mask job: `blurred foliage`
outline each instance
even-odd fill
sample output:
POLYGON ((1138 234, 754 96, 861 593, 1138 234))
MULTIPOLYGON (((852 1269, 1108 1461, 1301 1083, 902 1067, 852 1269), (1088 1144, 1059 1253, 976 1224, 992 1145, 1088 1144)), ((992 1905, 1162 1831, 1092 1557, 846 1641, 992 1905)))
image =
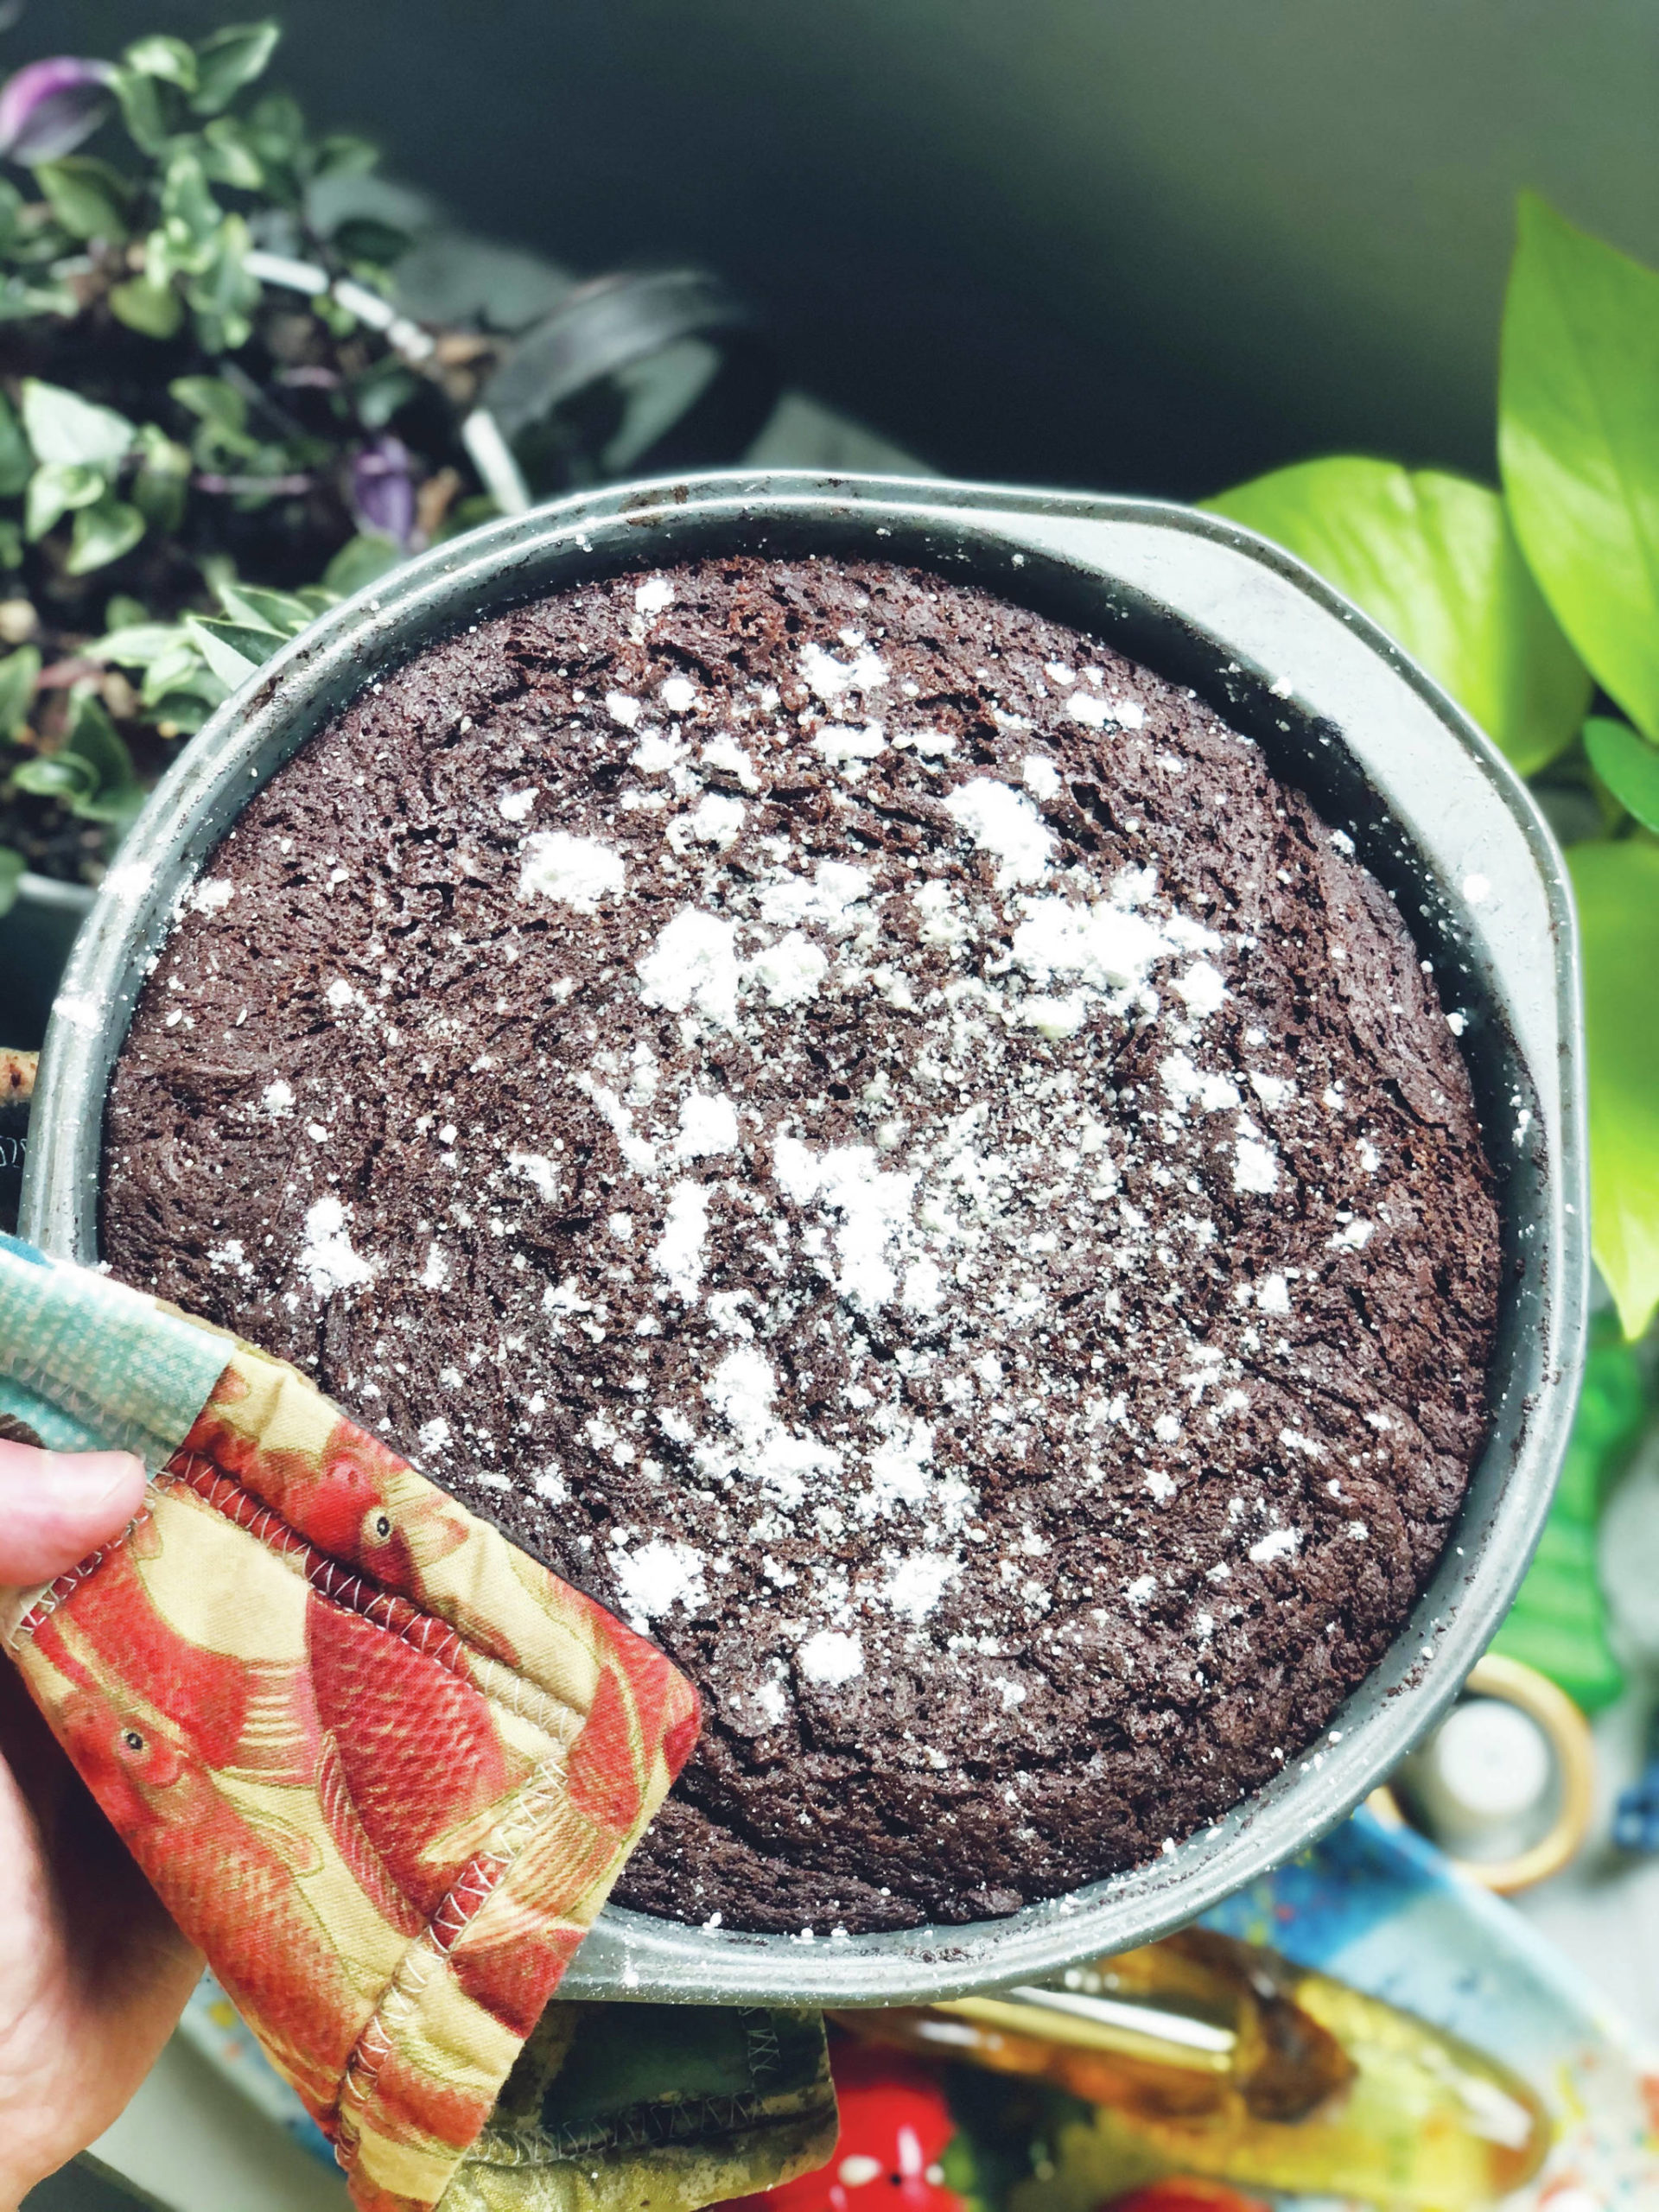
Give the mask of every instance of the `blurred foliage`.
POLYGON ((1622 1338, 1612 1314, 1603 1314, 1593 1326, 1580 1399, 1552 1509, 1536 1555, 1509 1615, 1493 1642, 1492 1649, 1535 1668, 1592 1713, 1614 1702, 1625 1681, 1609 1640, 1607 1610, 1600 1590, 1597 1566, 1598 1528, 1602 1508, 1644 1433, 1650 1408, 1638 1357, 1622 1338))
POLYGON ((1535 779, 1571 838, 1568 858, 1579 907, 1586 996, 1593 1249, 1628 1336, 1643 1333, 1659 1306, 1659 276, 1525 196, 1504 315, 1497 412, 1503 490, 1347 455, 1286 468, 1220 495, 1210 505, 1286 547, 1353 600, 1442 683, 1522 773, 1535 779), (1629 719, 1586 710, 1594 690, 1629 719))
MULTIPOLYGON (((479 512, 455 423, 473 384, 391 306, 391 268, 410 242, 393 224, 351 210, 339 182, 373 168, 375 149, 354 137, 312 135, 292 99, 260 84, 280 35, 273 22, 229 26, 196 42, 157 34, 136 39, 115 62, 63 57, 21 69, 0 90, 0 905, 10 901, 24 863, 96 878, 177 740, 192 734, 245 676, 318 612, 479 512)), ((488 341, 462 339, 457 359, 487 356, 488 341)))

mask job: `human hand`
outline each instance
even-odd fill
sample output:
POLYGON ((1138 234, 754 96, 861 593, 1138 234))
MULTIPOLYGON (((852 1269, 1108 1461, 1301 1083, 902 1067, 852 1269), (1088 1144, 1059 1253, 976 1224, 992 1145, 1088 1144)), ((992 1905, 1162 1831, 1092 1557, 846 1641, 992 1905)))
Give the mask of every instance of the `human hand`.
MULTIPOLYGON (((25 2192, 88 2145, 124 2109, 166 2040, 201 1969, 201 1958, 186 1942, 53 1738, 12 1665, 0 1658, 0 2212, 11 2212, 25 2192)), ((54 1454, 0 1440, 0 1586, 33 1586, 64 1572, 124 1529, 143 1503, 142 1464, 127 1453, 54 1454)))

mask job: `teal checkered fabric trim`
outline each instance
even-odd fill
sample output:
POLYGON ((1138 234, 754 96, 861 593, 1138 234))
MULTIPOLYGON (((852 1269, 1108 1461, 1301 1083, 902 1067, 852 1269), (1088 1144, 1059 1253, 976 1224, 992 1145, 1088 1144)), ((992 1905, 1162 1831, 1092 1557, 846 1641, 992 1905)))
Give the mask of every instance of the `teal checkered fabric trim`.
POLYGON ((137 1452, 152 1473, 165 1464, 188 1433, 226 1361, 225 1337, 88 1269, 54 1262, 13 1237, 0 1236, 0 1411, 30 1427, 52 1450, 120 1448, 137 1452))

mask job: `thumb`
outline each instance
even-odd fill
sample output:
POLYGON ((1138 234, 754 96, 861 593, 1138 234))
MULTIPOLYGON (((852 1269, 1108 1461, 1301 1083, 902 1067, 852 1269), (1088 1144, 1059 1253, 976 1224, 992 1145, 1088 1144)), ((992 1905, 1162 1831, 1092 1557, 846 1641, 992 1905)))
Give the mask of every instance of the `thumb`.
POLYGON ((121 1533, 143 1506, 145 1484, 144 1469, 137 1456, 118 1451, 60 1454, 11 1440, 0 1440, 0 1586, 27 1586, 50 1580, 121 1533))

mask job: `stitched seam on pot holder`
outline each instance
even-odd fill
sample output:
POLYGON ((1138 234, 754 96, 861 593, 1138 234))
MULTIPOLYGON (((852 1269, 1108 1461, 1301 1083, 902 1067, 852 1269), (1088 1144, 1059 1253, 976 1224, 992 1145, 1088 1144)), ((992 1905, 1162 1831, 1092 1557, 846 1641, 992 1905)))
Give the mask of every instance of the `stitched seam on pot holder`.
POLYGON ((188 1494, 259 1542, 278 1562, 306 1581, 316 1596, 432 1660, 493 1707, 505 1710, 558 1743, 566 1731, 548 1714, 550 1707, 569 1725, 572 1742, 587 1724, 588 1713, 536 1685, 527 1688, 509 1668, 483 1653, 452 1625, 424 1611, 402 1594, 387 1591, 358 1569, 346 1567, 296 1532, 271 1508, 244 1489, 204 1453, 180 1454, 156 1481, 157 1489, 188 1494), (464 1651, 476 1662, 475 1671, 457 1656, 464 1651))
POLYGON ((341 1605, 435 1660, 490 1701, 552 1736, 578 1735, 588 1719, 588 1711, 479 1647, 454 1624, 423 1609, 403 1593, 387 1590, 364 1570, 342 1564, 304 1535, 204 1452, 180 1450, 156 1479, 157 1487, 188 1490, 207 1505, 254 1536, 276 1558, 302 1575, 320 1596, 341 1605), (410 1632, 416 1624, 437 1639, 430 1644, 410 1632), (468 1653, 471 1665, 457 1663, 455 1653, 468 1653))
POLYGON ((17 1650, 24 1641, 33 1637, 38 1628, 110 1559, 127 1543, 142 1522, 149 1517, 147 1505, 117 1536, 47 1585, 41 1586, 32 1602, 6 1640, 9 1649, 17 1650))
MULTIPOLYGON (((477 1853, 462 1868, 417 1935, 411 1938, 341 2070, 334 2111, 345 2140, 334 2143, 336 2160, 349 2173, 358 2162, 357 2117, 373 2124, 373 2101, 380 2068, 395 2046, 396 2029, 417 2012, 433 1971, 449 1972, 449 1953, 566 1793, 567 1748, 550 1736, 547 1751, 504 1810, 498 1826, 500 1848, 477 1853)), ((460 1653, 475 1649, 461 1633, 322 1553, 201 1452, 180 1452, 157 1482, 167 1489, 188 1495, 251 1536, 320 1597, 436 1662, 488 1705, 499 1702, 458 1663, 460 1653), (441 1640, 429 1646, 410 1631, 442 1629, 441 1640)))
POLYGON ((423 1610, 405 1595, 388 1590, 360 1568, 346 1567, 291 1527, 276 1510, 257 1497, 205 1453, 180 1452, 157 1481, 188 1491, 296 1568, 319 1594, 407 1643, 454 1673, 463 1674, 456 1656, 461 1649, 476 1650, 460 1630, 423 1610))
POLYGON ((335 2161, 349 2173, 359 2157, 360 2119, 372 2120, 372 2105, 381 2067, 395 2046, 392 2031, 416 2012, 435 1968, 448 1972, 450 1951, 471 1922, 512 1871, 552 1808, 566 1794, 563 1756, 545 1759, 529 1776, 501 1821, 504 1849, 478 1853, 463 1869, 419 1935, 412 1939, 390 1978, 342 2069, 335 2110, 340 2134, 334 2143, 335 2161))

